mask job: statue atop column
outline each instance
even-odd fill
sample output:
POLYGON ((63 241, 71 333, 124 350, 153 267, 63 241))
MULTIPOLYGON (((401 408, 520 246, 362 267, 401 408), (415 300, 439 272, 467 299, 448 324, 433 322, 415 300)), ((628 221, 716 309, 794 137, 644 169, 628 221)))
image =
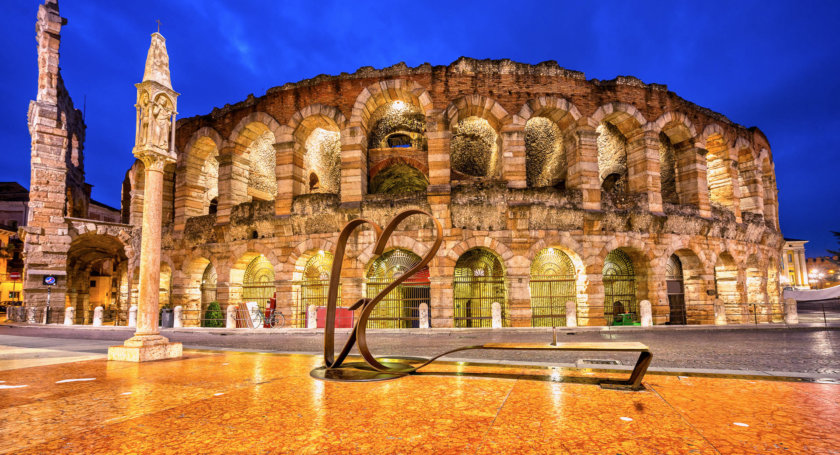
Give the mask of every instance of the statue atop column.
POLYGON ((137 112, 135 145, 132 152, 144 164, 145 180, 141 246, 140 251, 140 275, 136 331, 133 337, 125 341, 124 345, 109 347, 108 359, 138 362, 178 357, 183 353, 181 343, 170 343, 168 339, 160 335, 158 318, 159 306, 160 258, 163 176, 166 165, 175 163, 175 125, 177 93, 171 87, 168 56, 163 36, 153 32, 146 62, 143 81, 136 85, 138 91, 136 108, 137 112))

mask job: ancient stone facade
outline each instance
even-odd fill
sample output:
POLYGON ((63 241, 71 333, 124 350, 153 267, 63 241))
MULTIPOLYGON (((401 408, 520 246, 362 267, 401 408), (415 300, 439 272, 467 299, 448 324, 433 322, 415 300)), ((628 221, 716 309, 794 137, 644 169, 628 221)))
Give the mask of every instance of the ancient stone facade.
MULTIPOLYGON (((31 180, 28 217, 24 233, 25 275, 24 280, 24 303, 42 312, 48 301, 48 287, 43 284, 43 277, 50 275, 56 277, 56 284, 49 288, 49 302, 54 311, 50 321, 61 322, 65 305, 77 307, 76 315, 78 323, 89 322, 92 314, 89 302, 91 276, 110 276, 113 288, 106 291, 110 301, 117 306, 128 299, 127 285, 120 289, 119 282, 126 283, 127 258, 133 255, 131 226, 90 220, 90 185, 85 182, 83 149, 86 129, 81 111, 77 110, 62 80, 59 67, 60 30, 68 21, 60 16, 57 0, 47 0, 39 7, 36 26, 39 71, 37 98, 30 103, 28 115, 30 133, 32 138, 31 163, 31 180)), ((93 209, 95 217, 104 218, 108 211, 101 208, 93 209)))
MULTIPOLYGON (((659 84, 646 84, 630 76, 602 82, 547 62, 535 65, 461 58, 448 66, 362 68, 352 74, 325 76, 269 89, 267 94, 178 122, 177 161, 164 170, 161 304, 185 306, 186 325, 199 325, 209 303, 265 302, 276 291, 280 308, 293 325, 306 326, 306 308, 323 304, 334 240, 346 221, 361 217, 383 224, 404 208, 428 210, 443 223, 445 242, 428 269, 391 294, 375 320, 378 327, 418 327, 418 305, 428 303, 432 327, 489 327, 491 304, 500 302, 506 326, 564 325, 568 300, 580 325, 605 325, 626 318, 638 320, 641 300, 651 301, 654 323, 715 323, 715 302, 726 309, 729 322, 778 320, 781 316, 778 266, 782 237, 779 231, 775 175, 769 142, 760 130, 736 125, 724 116, 688 102, 659 84)), ((371 230, 353 236, 342 279, 341 296, 345 306, 374 293, 428 250, 433 235, 428 221, 410 219, 393 235, 388 256, 373 257, 371 230)), ((123 195, 123 221, 139 227, 143 208, 143 163, 137 162, 127 173, 123 195)))

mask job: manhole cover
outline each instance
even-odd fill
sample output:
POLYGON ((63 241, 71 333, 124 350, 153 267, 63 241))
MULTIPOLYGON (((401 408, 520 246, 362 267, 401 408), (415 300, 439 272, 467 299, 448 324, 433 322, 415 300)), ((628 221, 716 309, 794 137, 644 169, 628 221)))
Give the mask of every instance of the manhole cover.
POLYGON ((621 361, 610 359, 579 359, 576 363, 589 364, 614 365, 621 365, 621 361))

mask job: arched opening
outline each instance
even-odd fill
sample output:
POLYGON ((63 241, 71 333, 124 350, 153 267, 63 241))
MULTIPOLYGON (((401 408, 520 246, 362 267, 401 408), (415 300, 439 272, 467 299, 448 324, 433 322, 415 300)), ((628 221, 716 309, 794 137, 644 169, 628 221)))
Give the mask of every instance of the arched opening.
MULTIPOLYGON (((393 290, 377 305, 371 314, 368 324, 368 328, 416 328, 420 326, 419 311, 420 304, 424 303, 428 306, 430 302, 430 280, 428 267, 424 267, 393 290)), ((366 274, 366 298, 373 298, 397 278, 421 261, 420 257, 413 252, 403 249, 393 249, 385 252, 371 263, 366 274)))
POLYGON ((218 315, 208 311, 210 304, 217 301, 217 273, 215 268, 212 263, 208 263, 202 275, 200 284, 201 306, 201 326, 219 326, 221 321, 216 320, 218 315))
POLYGON ((210 200, 208 210, 208 214, 213 215, 217 214, 218 208, 218 197, 215 197, 210 200))
MULTIPOLYGON (((297 291, 294 314, 291 322, 293 327, 307 328, 307 311, 310 306, 321 308, 327 305, 329 283, 333 257, 331 253, 320 250, 307 259, 303 266, 297 281, 294 285, 297 291)), ((340 287, 339 290, 339 301, 337 306, 340 306, 340 287)))
POLYGON ((602 190, 611 195, 621 198, 627 194, 628 186, 627 157, 627 140, 618 128, 611 123, 603 122, 595 129, 598 133, 597 143, 599 176, 602 190))
POLYGON ((500 154, 501 146, 499 136, 487 119, 475 116, 471 116, 459 121, 452 129, 450 145, 452 178, 456 180, 474 177, 496 177, 501 168, 501 158, 500 154))
POLYGON ((567 173, 567 166, 563 143, 563 135, 559 126, 553 121, 545 117, 532 117, 525 125, 526 178, 528 187, 553 187, 560 186, 565 182, 567 173))
POLYGON ((727 155, 729 150, 723 137, 719 134, 711 134, 706 141, 706 148, 708 152, 706 156, 707 166, 707 182, 711 204, 721 209, 732 210, 735 198, 733 184, 729 169, 729 159, 727 155))
POLYGON ((417 105, 400 100, 397 100, 381 105, 372 113, 368 122, 370 126, 369 132, 368 149, 407 148, 419 150, 426 150, 427 144, 425 135, 426 127, 425 115, 417 105))
POLYGON ((407 194, 419 192, 425 192, 429 184, 429 181, 425 174, 411 165, 401 162, 397 162, 374 174, 369 186, 369 193, 374 194, 407 194))
POLYGON ((275 290, 275 281, 274 268, 270 261, 263 255, 259 255, 249 262, 244 271, 242 286, 242 302, 256 302, 262 312, 268 304, 268 300, 273 297, 275 290))
POLYGON ((606 256, 602 272, 604 291, 604 316, 608 325, 621 321, 626 314, 635 321, 640 321, 638 306, 636 299, 636 277, 632 261, 628 255, 619 249, 614 249, 606 256))
MULTIPOLYGON (((120 271, 126 267, 127 259, 124 246, 120 240, 109 235, 86 233, 73 238, 67 254, 67 300, 64 305, 76 307, 76 324, 88 324, 92 322, 94 309, 98 306, 103 306, 103 323, 119 325, 124 323, 125 319, 121 314, 127 312, 127 302, 120 298, 118 286, 121 280, 120 271)), ((49 323, 59 323, 63 322, 63 312, 53 311, 49 323)))
POLYGON ((682 263, 676 254, 672 254, 669 258, 666 264, 666 288, 668 299, 670 313, 669 324, 674 324, 685 325, 687 322, 685 295, 684 275, 682 263))
POLYGON ((324 124, 328 128, 315 127, 305 141, 305 152, 303 158, 304 174, 309 176, 308 193, 324 193, 339 194, 341 182, 341 152, 340 135, 336 127, 331 124, 324 124))
POLYGON ((738 272, 736 263, 733 257, 727 252, 722 252, 718 258, 715 267, 715 285, 717 297, 721 300, 724 305, 727 321, 731 323, 741 323, 742 312, 740 293, 738 287, 738 272))
POLYGON ((659 134, 660 183, 663 202, 674 204, 679 204, 680 200, 677 188, 677 181, 676 154, 674 146, 667 134, 663 132, 659 134))
POLYGON ((564 252, 555 248, 546 248, 538 253, 532 263, 530 273, 530 297, 533 327, 566 327, 566 302, 577 302, 575 267, 570 257, 564 252))
POLYGON ((247 149, 249 160, 248 193, 251 198, 266 201, 274 200, 277 191, 276 172, 276 155, 274 147, 274 135, 269 131, 265 131, 254 139, 247 149))
POLYGON ((483 248, 473 248, 461 255, 456 263, 454 271, 454 327, 492 327, 492 309, 493 303, 499 303, 501 307, 502 326, 510 326, 510 317, 506 293, 505 272, 500 259, 492 252, 483 248))

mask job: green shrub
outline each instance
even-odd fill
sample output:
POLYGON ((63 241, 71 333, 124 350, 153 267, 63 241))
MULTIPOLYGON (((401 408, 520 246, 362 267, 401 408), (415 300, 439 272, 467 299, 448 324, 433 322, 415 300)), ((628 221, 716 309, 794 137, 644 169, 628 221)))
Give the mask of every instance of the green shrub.
POLYGON ((225 317, 218 302, 215 301, 210 303, 205 311, 204 319, 202 321, 202 327, 225 327, 225 317))

